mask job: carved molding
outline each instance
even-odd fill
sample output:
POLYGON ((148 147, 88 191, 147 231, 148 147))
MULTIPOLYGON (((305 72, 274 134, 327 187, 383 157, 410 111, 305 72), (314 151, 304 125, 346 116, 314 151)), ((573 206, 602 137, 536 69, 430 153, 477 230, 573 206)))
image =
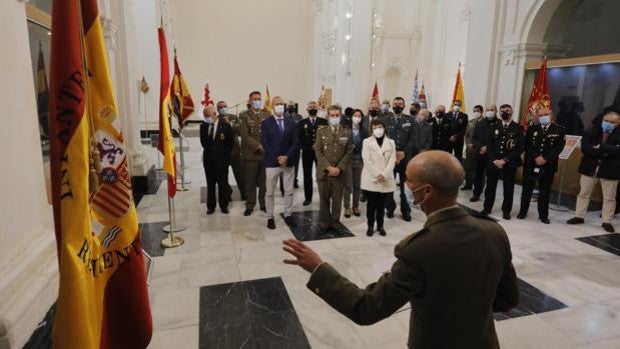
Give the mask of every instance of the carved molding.
POLYGON ((336 51, 336 31, 326 33, 322 34, 321 41, 321 45, 326 53, 329 55, 334 55, 336 51))
POLYGON ((519 44, 507 45, 499 47, 500 58, 501 62, 505 65, 514 65, 517 59, 530 56, 542 56, 546 49, 548 45, 545 43, 533 44, 535 43, 529 43, 525 44, 519 44))
POLYGON ((461 10, 460 19, 463 22, 469 22, 471 15, 471 5, 468 0, 468 2, 466 2, 462 11, 461 10))
POLYGON ((101 18, 102 24, 103 33, 108 49, 112 50, 112 51, 116 50, 117 44, 118 27, 114 24, 112 20, 108 18, 101 18))

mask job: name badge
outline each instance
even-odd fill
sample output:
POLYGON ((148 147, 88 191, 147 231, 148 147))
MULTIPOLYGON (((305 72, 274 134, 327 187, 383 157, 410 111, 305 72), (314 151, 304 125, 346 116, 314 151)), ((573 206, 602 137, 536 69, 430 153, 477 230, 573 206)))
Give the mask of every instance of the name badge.
POLYGON ((411 123, 406 123, 402 124, 402 127, 410 127, 411 125, 411 123))

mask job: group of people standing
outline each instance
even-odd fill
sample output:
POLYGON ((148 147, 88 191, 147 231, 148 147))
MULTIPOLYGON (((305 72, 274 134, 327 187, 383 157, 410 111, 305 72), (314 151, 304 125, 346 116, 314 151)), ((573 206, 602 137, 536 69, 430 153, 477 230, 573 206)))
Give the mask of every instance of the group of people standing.
MULTIPOLYGON (((238 116, 228 113, 225 101, 204 109, 205 122, 201 126, 200 135, 204 151, 203 160, 207 182, 207 214, 213 214, 216 205, 215 194, 218 185, 218 202, 223 213, 227 213, 232 190, 228 184, 228 166, 232 167, 245 207, 244 216, 251 215, 257 204, 267 215, 267 227, 275 230, 274 197, 280 179, 280 190, 284 198, 284 221, 292 227, 293 190, 297 187, 297 169, 301 158, 303 170, 304 206, 312 204, 314 179, 318 184, 320 214, 319 225, 325 232, 335 228, 339 224, 344 199, 344 217, 360 216, 359 203, 367 201, 367 235, 371 236, 376 231, 385 236, 384 217, 393 218, 397 207, 394 194, 398 187, 402 220, 411 221, 411 209, 408 198, 405 173, 407 162, 421 152, 432 149, 451 153, 465 166, 466 178, 462 191, 474 189, 470 202, 478 202, 484 191, 484 214, 490 214, 494 204, 499 178, 503 179, 503 219, 511 219, 515 179, 518 167, 523 166, 523 189, 518 219, 526 218, 534 187, 539 187, 538 212, 540 221, 549 225, 548 210, 551 188, 558 165, 559 155, 564 146, 565 129, 555 123, 553 112, 545 106, 538 108, 527 131, 513 120, 512 106, 504 103, 498 110, 495 105, 475 106, 471 120, 461 109, 461 100, 453 101, 450 112, 442 105, 436 106, 434 116, 423 104, 411 103, 408 114, 404 113, 406 100, 397 96, 392 102, 372 100, 365 115, 362 109, 345 108, 336 105, 328 106, 325 117, 320 117, 317 102, 308 102, 306 106, 307 118, 298 115, 294 104, 276 96, 272 101, 273 112, 265 112, 261 92, 255 91, 249 94, 248 109, 238 116)), ((604 145, 610 141, 618 143, 618 137, 600 137, 589 150, 599 167, 604 168, 618 163, 608 159, 610 150, 618 149, 604 145)), ((583 202, 578 207, 577 217, 568 223, 583 223, 583 202)), ((605 116, 607 124, 618 125, 618 113, 605 116)), ((605 213, 603 228, 612 230, 611 221, 605 213)), ((580 193, 582 201, 592 193, 580 193)), ((601 173, 597 166, 595 178, 601 173)), ((582 178, 582 189, 587 188, 582 178)), ((605 182, 610 193, 612 188, 605 182)))

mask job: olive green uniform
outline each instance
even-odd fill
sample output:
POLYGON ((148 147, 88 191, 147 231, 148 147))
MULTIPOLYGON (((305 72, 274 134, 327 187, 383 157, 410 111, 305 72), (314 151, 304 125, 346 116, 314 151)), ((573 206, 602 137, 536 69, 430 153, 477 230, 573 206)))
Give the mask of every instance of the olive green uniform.
POLYGON ((252 110, 247 110, 239 114, 239 134, 241 138, 241 153, 244 160, 245 190, 246 188, 246 209, 253 209, 256 204, 256 188, 259 188, 258 200, 261 208, 265 207, 265 194, 266 190, 265 183, 265 170, 263 162, 264 156, 264 152, 259 149, 261 145, 260 141, 261 137, 261 122, 270 116, 269 112, 262 111, 256 112, 252 110))

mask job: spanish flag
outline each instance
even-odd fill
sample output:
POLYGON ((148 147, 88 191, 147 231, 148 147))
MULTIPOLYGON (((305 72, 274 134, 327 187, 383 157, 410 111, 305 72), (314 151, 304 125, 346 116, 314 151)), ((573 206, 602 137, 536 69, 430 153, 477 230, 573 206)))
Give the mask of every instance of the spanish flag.
POLYGON ((179 67, 175 48, 174 63, 174 75, 171 87, 171 91, 173 102, 173 110, 179 121, 180 128, 182 127, 191 114, 194 112, 194 104, 182 74, 179 67))
POLYGON ((96 0, 66 0, 53 2, 52 17, 53 24, 51 63, 50 96, 50 147, 53 206, 60 276, 58 300, 52 340, 53 348, 146 348, 152 335, 152 323, 147 291, 144 259, 141 250, 136 212, 132 198, 127 156, 119 126, 119 117, 114 99, 96 0))
POLYGON ((269 91, 268 85, 266 85, 265 101, 264 110, 267 111, 271 113, 273 109, 272 109, 270 92, 269 91))
POLYGON ((461 74, 460 67, 461 69, 461 65, 459 62, 459 68, 458 66, 456 81, 454 89, 453 96, 450 108, 450 111, 454 110, 453 109, 453 105, 455 100, 459 100, 461 103, 461 110, 464 111, 466 110, 464 96, 464 92, 461 74))
POLYGON ((158 37, 160 49, 160 72, 161 76, 160 83, 160 107, 159 130, 159 136, 158 149, 162 154, 164 159, 163 164, 163 169, 168 175, 168 197, 173 198, 176 193, 176 167, 175 146, 173 137, 171 133, 170 120, 170 97, 169 66, 168 53, 164 29, 160 27, 158 30, 158 37))

